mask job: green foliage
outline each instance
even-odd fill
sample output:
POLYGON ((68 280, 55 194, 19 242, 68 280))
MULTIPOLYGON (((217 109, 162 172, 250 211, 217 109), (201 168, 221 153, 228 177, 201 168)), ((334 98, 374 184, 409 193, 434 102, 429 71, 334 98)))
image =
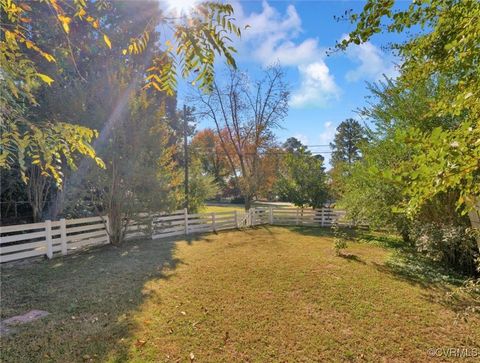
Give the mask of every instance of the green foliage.
POLYGON ((326 182, 326 174, 324 169, 322 160, 311 155, 308 151, 302 149, 297 152, 287 153, 284 158, 282 170, 280 170, 278 179, 275 188, 281 200, 291 202, 300 207, 309 206, 313 208, 321 208, 327 200, 328 194, 326 182))
MULTIPOLYGON (((0 4, 2 11, 2 22, 0 26, 2 37, 0 44, 0 63, 2 67, 1 106, 2 121, 0 127, 2 142, 0 148, 0 168, 19 168, 23 181, 28 182, 27 171, 28 165, 35 165, 41 168, 43 175, 53 178, 59 186, 63 178, 62 164, 66 163, 70 168, 75 166, 75 155, 86 156, 95 160, 99 166, 103 167, 101 160, 96 157, 95 152, 90 143, 96 135, 96 131, 80 126, 63 122, 44 121, 36 125, 30 121, 26 113, 26 104, 39 105, 34 93, 43 83, 50 85, 54 80, 49 75, 39 72, 36 57, 51 63, 58 61, 50 51, 45 51, 37 40, 35 33, 39 21, 36 17, 37 4, 29 4, 12 0, 2 0, 0 4)), ((86 2, 76 1, 68 11, 54 0, 47 0, 45 4, 66 35, 70 32, 70 23, 74 20, 91 24, 98 34, 98 20, 91 16, 86 16, 86 2)), ((105 35, 106 43, 109 38, 105 35)))
POLYGON ((480 45, 478 41, 480 33, 480 3, 475 0, 446 0, 414 1, 404 10, 393 10, 394 0, 380 2, 369 0, 362 12, 351 16, 352 22, 356 23, 356 29, 337 46, 344 50, 350 43, 359 44, 368 40, 375 34, 383 31, 397 33, 413 29, 416 33, 403 43, 393 45, 393 49, 399 52, 403 62, 397 88, 407 91, 419 84, 434 82, 436 90, 428 102, 429 109, 421 116, 426 119, 433 117, 444 118, 461 118, 461 123, 453 129, 443 127, 422 133, 418 128, 403 131, 398 137, 412 146, 413 157, 401 162, 395 174, 398 179, 406 183, 405 193, 408 197, 406 209, 411 213, 415 213, 426 203, 436 195, 451 189, 461 189, 456 205, 467 210, 473 207, 475 199, 479 196, 480 155, 480 45))
POLYGON ((204 174, 202 171, 200 159, 195 158, 190 162, 189 187, 189 212, 196 213, 204 206, 205 201, 216 196, 219 191, 219 187, 215 182, 213 175, 209 174, 204 174))
POLYGON ((407 198, 405 206, 407 212, 412 215, 420 210, 427 201, 432 200, 435 196, 453 189, 460 191, 456 206, 463 207, 461 212, 465 215, 468 210, 475 206, 476 196, 480 195, 480 128, 474 128, 465 122, 453 130, 447 130, 437 127, 431 132, 423 132, 417 128, 397 132, 397 139, 409 147, 412 155, 410 159, 400 164, 395 173, 395 179, 407 185, 403 192, 407 198))
POLYGON ((332 150, 332 166, 334 167, 341 162, 350 165, 361 158, 360 147, 365 140, 365 129, 361 126, 359 122, 353 119, 348 119, 341 122, 337 128, 333 143, 329 144, 332 150))
MULTIPOLYGON (((44 174, 50 176, 60 185, 63 179, 61 170, 63 157, 71 168, 74 164, 73 154, 94 158, 101 167, 102 165, 90 143, 97 132, 57 119, 39 120, 34 124, 26 114, 25 104, 36 106, 44 100, 35 94, 43 84, 50 86, 69 74, 63 67, 72 61, 75 73, 80 74, 76 58, 84 57, 85 49, 101 52, 94 44, 94 40, 101 40, 105 48, 112 51, 111 57, 121 59, 122 54, 114 54, 117 50, 123 54, 122 62, 130 64, 131 58, 145 53, 149 47, 161 47, 160 51, 150 54, 151 66, 147 70, 146 86, 173 95, 176 87, 177 66, 181 66, 181 75, 186 78, 195 73, 194 81, 204 90, 210 89, 213 81, 214 63, 217 56, 225 56, 229 65, 235 68, 234 51, 229 34, 240 36, 240 30, 234 23, 232 6, 215 2, 202 2, 193 7, 189 16, 176 19, 160 12, 158 6, 152 7, 145 26, 139 34, 130 38, 119 48, 103 30, 114 33, 120 28, 107 26, 106 18, 124 5, 116 2, 107 5, 105 1, 89 2, 76 0, 61 2, 50 0, 29 4, 14 0, 2 0, 0 4, 2 11, 0 54, 2 69, 1 109, 2 115, 2 143, 0 159, 0 168, 19 168, 26 182, 26 169, 34 162, 41 167, 44 174), (160 25, 171 27, 174 39, 152 42, 152 35, 160 25), (78 49, 72 45, 71 37, 80 37, 86 36, 75 44, 82 44, 86 48, 78 49), (59 67, 47 66, 48 72, 39 71, 46 61, 59 67), (43 46, 53 38, 56 43, 49 48, 43 46)), ((69 91, 72 84, 65 83, 63 89, 69 91)))
POLYGON ((457 226, 433 223, 421 223, 415 222, 411 229, 411 238, 415 241, 415 245, 418 250, 433 260, 442 263, 442 265, 452 268, 464 274, 473 275, 476 273, 476 265, 475 260, 478 256, 478 250, 476 244, 475 237, 472 230, 463 226, 457 226))
POLYGON ((349 238, 349 236, 338 224, 334 224, 332 227, 334 248, 336 255, 338 256, 342 255, 343 250, 347 248, 348 247, 347 242, 349 238))

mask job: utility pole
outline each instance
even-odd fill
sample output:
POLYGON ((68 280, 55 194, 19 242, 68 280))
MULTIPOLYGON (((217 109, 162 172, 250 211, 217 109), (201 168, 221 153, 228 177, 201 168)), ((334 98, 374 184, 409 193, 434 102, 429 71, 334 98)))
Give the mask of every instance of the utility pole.
POLYGON ((185 104, 184 103, 183 110, 184 132, 184 168, 185 168, 184 172, 184 176, 185 198, 185 207, 188 211, 189 203, 189 175, 188 162, 189 164, 188 155, 188 140, 187 136, 188 132, 187 108, 185 104))

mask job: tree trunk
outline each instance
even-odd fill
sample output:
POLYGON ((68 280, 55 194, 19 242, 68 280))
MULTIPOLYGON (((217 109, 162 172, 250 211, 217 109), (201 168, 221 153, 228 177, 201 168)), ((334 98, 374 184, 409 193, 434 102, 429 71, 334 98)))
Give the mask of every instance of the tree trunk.
POLYGON ((116 208, 115 203, 112 203, 112 208, 108 211, 109 223, 109 235, 111 243, 117 245, 123 241, 124 229, 121 213, 119 213, 119 208, 116 208))
POLYGON ((51 184, 47 177, 42 174, 41 170, 37 165, 33 165, 28 172, 27 194, 29 203, 31 206, 33 213, 33 222, 38 222, 42 220, 43 211, 50 188, 51 184))
POLYGON ((474 207, 469 213, 469 217, 472 228, 473 228, 478 231, 477 232, 476 237, 477 245, 480 252, 480 201, 477 197, 476 203, 474 207))

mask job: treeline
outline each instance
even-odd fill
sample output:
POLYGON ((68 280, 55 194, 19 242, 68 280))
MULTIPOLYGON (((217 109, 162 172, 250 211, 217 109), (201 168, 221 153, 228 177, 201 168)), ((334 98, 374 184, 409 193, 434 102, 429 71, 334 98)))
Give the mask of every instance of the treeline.
POLYGON ((373 227, 393 227, 402 235, 405 241, 432 258, 463 273, 475 274, 478 267, 480 239, 478 233, 480 182, 480 53, 478 38, 480 31, 480 3, 476 1, 435 0, 427 2, 415 2, 404 8, 396 8, 394 1, 368 1, 361 13, 345 15, 356 27, 336 48, 343 50, 350 45, 365 42, 378 33, 411 33, 406 41, 389 45, 399 57, 399 77, 394 80, 387 79, 370 85, 369 106, 357 111, 359 116, 370 121, 370 127, 365 130, 364 141, 358 143, 359 159, 353 162, 343 160, 334 164, 332 175, 340 205, 347 209, 349 217, 356 221, 366 221, 373 227))
MULTIPOLYGON (((235 68, 234 49, 225 34, 240 36, 240 30, 234 23, 233 8, 229 5, 212 2, 198 4, 191 9, 188 18, 174 18, 159 7, 158 1, 113 2, 107 1, 23 2, 13 1, 2 2, 1 44, 1 137, 0 152, 2 213, 6 212, 9 202, 28 201, 33 212, 25 218, 20 217, 15 222, 37 221, 45 218, 74 217, 96 214, 109 215, 111 241, 121 242, 130 219, 139 214, 177 209, 184 204, 183 167, 185 161, 182 144, 185 131, 191 136, 193 129, 184 127, 188 112, 177 111, 175 87, 178 73, 205 91, 211 90, 214 73, 213 65, 217 56, 224 56, 228 65, 235 68)), ((194 209, 215 191, 210 178, 194 166, 191 171, 191 205, 194 209)), ((3 214, 1 223, 10 222, 3 214)))

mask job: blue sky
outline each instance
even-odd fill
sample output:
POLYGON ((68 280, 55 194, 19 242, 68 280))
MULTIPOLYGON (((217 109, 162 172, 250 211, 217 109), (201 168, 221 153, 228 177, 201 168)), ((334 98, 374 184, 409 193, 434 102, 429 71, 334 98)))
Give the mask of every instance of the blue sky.
MULTIPOLYGON (((353 26, 345 21, 339 22, 334 20, 334 16, 339 16, 349 9, 359 12, 365 2, 359 1, 234 1, 235 15, 238 23, 243 26, 247 24, 252 26, 244 31, 242 37, 235 45, 238 50, 236 58, 240 68, 254 75, 264 66, 277 62, 285 69, 291 93, 290 110, 283 129, 275 130, 280 142, 291 136, 295 136, 308 145, 327 144, 333 139, 335 129, 342 120, 351 117, 358 118, 354 110, 366 104, 365 97, 368 93, 365 83, 381 79, 382 75, 395 76, 397 72, 395 64, 399 61, 390 53, 382 50, 382 46, 393 39, 383 35, 376 36, 372 41, 358 46, 352 46, 348 51, 334 53, 327 57, 326 51, 351 30, 353 26)), ((329 147, 316 147, 314 151, 329 151, 329 147)), ((202 122, 198 128, 208 127, 208 123, 202 122)), ((182 91, 178 97, 182 100, 182 91)))

